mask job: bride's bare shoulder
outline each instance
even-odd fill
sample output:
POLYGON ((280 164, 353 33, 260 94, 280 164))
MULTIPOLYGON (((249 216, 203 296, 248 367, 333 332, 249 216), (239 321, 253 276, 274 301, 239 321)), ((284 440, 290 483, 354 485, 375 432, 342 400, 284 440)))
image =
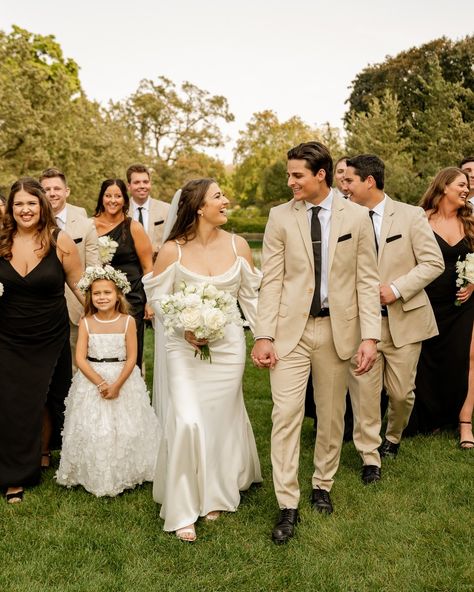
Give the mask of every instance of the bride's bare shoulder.
POLYGON ((178 252, 176 243, 173 241, 166 241, 162 246, 159 251, 154 265, 153 274, 157 275, 162 272, 178 259, 178 252))

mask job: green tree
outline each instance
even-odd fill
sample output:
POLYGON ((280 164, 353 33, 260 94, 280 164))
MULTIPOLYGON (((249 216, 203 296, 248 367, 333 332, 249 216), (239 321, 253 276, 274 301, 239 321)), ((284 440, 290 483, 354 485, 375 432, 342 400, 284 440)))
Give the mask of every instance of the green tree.
MULTIPOLYGON (((366 67, 358 74, 352 84, 352 90, 348 100, 349 108, 346 118, 347 124, 352 112, 367 112, 371 101, 373 97, 382 98, 387 89, 400 100, 400 119, 404 122, 410 122, 413 114, 420 112, 423 108, 423 98, 419 92, 419 77, 425 78, 434 58, 438 60, 442 78, 447 82, 459 84, 464 88, 474 91, 474 35, 465 38, 454 42, 444 37, 399 53, 395 57, 388 56, 384 62, 366 67)), ((464 121, 474 121, 474 113, 472 95, 466 95, 460 106, 464 121)))
POLYGON ((127 164, 141 156, 134 136, 122 120, 113 117, 96 103, 88 100, 82 90, 78 74, 79 68, 73 60, 65 58, 59 45, 52 36, 37 35, 15 26, 10 34, 0 31, 0 155, 0 184, 7 188, 15 178, 25 175, 38 176, 45 167, 54 166, 61 168, 67 176, 72 190, 71 201, 84 205, 91 211, 95 203, 100 181, 109 176, 123 176, 127 164))
POLYGON ((112 108, 125 116, 139 141, 142 153, 147 154, 170 165, 174 164, 182 153, 205 148, 217 148, 223 146, 224 138, 219 127, 220 122, 232 122, 235 118, 229 110, 227 99, 222 96, 213 95, 188 82, 184 82, 179 89, 174 82, 161 75, 156 83, 150 79, 142 80, 136 92, 122 103, 113 104, 112 108))
POLYGON ((293 146, 301 142, 312 140, 324 141, 321 130, 313 128, 296 116, 284 122, 279 122, 277 115, 272 111, 268 110, 255 113, 247 124, 246 129, 240 132, 234 155, 234 188, 235 196, 242 205, 256 204, 268 206, 289 198, 286 189, 286 152, 293 146))
POLYGON ((367 112, 352 112, 348 118, 347 131, 347 149, 349 154, 353 155, 365 153, 375 154, 385 161, 386 169, 386 191, 393 197, 402 201, 418 201, 418 188, 413 186, 413 175, 412 158, 409 152, 410 141, 402 136, 400 129, 399 116, 400 102, 387 90, 382 98, 373 97, 371 101, 367 112))

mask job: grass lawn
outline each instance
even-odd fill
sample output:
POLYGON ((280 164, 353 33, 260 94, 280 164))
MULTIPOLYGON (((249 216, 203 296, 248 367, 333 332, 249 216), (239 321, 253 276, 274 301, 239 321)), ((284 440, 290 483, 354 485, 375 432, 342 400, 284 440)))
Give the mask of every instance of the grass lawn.
MULTIPOLYGON (((398 459, 384 463, 382 482, 372 486, 363 486, 359 478, 360 462, 351 443, 345 444, 332 495, 335 511, 330 517, 314 513, 310 507, 313 438, 311 422, 305 419, 302 436, 300 471, 302 521, 293 540, 283 547, 272 544, 269 534, 278 512, 272 488, 269 453, 271 401, 267 372, 255 370, 249 363, 245 376, 244 391, 261 459, 264 483, 243 494, 238 513, 225 515, 215 523, 198 523, 198 541, 194 544, 181 543, 171 534, 163 533, 158 506, 152 501, 150 483, 115 498, 97 499, 80 488, 69 490, 54 484, 54 468, 47 471, 40 486, 26 492, 23 505, 10 506, 0 499, 0 592, 79 592, 218 591, 411 592, 470 592, 474 591, 473 518, 474 453, 459 450, 455 433, 431 437, 420 437, 403 441, 398 459)), ((147 380, 151 375, 151 331, 147 330, 148 357, 147 380)))

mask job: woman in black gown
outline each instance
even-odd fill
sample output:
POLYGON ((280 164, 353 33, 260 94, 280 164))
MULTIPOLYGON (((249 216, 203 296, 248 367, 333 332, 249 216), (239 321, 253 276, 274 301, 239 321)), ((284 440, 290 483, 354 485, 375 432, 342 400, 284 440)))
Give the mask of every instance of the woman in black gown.
POLYGON ((107 179, 102 183, 93 220, 96 226, 98 236, 108 236, 119 244, 109 265, 125 273, 131 285, 131 290, 126 297, 131 306, 132 312, 136 322, 138 347, 137 354, 137 367, 142 367, 145 320, 153 318, 154 313, 146 304, 146 298, 142 282, 143 275, 152 271, 152 245, 142 225, 128 217, 129 199, 125 183, 120 179, 107 179))
MULTIPOLYGON (((446 270, 426 288, 438 325, 439 335, 423 342, 416 378, 415 402, 410 421, 405 431, 408 436, 417 433, 432 433, 444 428, 451 429, 463 420, 460 416, 468 391, 469 359, 474 316, 474 299, 470 298, 474 288, 473 283, 460 289, 456 285, 457 274, 456 263, 474 250, 474 223, 470 206, 466 202, 469 191, 469 179, 459 168, 449 167, 438 173, 419 204, 427 211, 428 219, 443 254, 446 270), (462 303, 455 306, 456 299, 462 303)), ((466 418, 471 424, 472 406, 466 418)))
MULTIPOLYGON (((69 236, 57 228, 51 208, 38 181, 23 177, 12 186, 0 235, 0 281, 4 290, 0 300, 0 487, 6 489, 7 501, 13 503, 22 501, 24 487, 36 484, 40 477, 42 433, 50 435, 50 429, 45 429, 45 424, 51 427, 58 442, 62 426, 64 403, 70 384, 71 374, 71 361, 69 345, 69 325, 64 292, 65 280, 82 302, 82 297, 75 287, 82 270, 76 246, 69 236)), ((43 442, 43 449, 49 449, 48 443, 43 442)))

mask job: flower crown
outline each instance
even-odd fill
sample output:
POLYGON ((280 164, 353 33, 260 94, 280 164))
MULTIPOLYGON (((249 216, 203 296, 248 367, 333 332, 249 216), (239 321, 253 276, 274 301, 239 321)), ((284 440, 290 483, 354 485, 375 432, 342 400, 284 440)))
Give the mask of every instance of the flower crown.
POLYGON ((87 267, 81 278, 77 284, 77 288, 84 294, 88 291, 92 283, 97 280, 111 280, 125 295, 131 291, 131 286, 125 274, 109 265, 105 265, 104 267, 101 266, 87 267))

